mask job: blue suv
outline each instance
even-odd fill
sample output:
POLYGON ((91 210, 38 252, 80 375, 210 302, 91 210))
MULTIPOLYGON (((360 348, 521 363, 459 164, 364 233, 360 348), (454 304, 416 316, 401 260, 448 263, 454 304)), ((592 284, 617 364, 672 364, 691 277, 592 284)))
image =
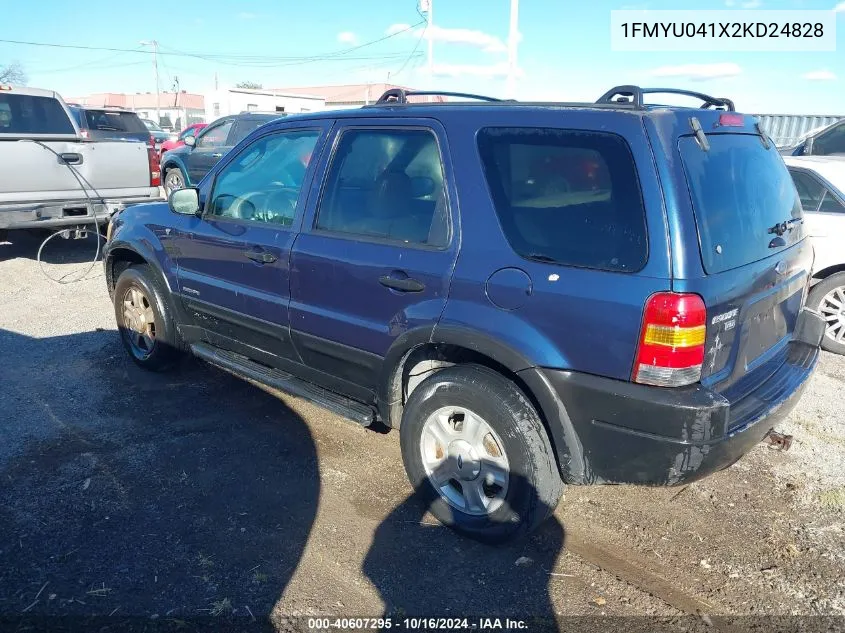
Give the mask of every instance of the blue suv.
POLYGON ((170 368, 182 350, 251 380, 304 397, 365 426, 378 422, 398 430, 407 477, 441 521, 477 539, 498 543, 529 532, 554 510, 565 484, 626 483, 675 486, 727 467, 766 437, 796 404, 817 362, 824 321, 804 304, 813 257, 796 190, 779 153, 750 116, 737 114, 730 100, 685 91, 619 86, 592 103, 524 103, 464 95, 475 101, 415 105, 398 89, 363 109, 292 116, 261 127, 233 148, 198 185, 171 193, 169 202, 134 206, 113 217, 103 263, 124 347, 140 366, 155 370, 170 368), (698 108, 646 105, 645 96, 657 92, 677 92, 704 101, 698 108))

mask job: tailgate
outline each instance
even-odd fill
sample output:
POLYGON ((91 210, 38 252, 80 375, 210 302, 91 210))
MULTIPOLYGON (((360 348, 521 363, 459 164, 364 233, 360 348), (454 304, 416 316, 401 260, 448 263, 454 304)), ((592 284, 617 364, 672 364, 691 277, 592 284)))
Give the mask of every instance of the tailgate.
POLYGON ((146 145, 142 143, 117 141, 97 143, 73 141, 43 141, 53 152, 33 141, 0 140, 0 171, 4 176, 0 181, 0 204, 63 199, 76 199, 81 197, 81 185, 67 165, 62 163, 54 153, 68 156, 76 163, 72 166, 89 189, 89 195, 96 197, 147 195, 150 179, 148 156, 146 145))
POLYGON ((733 403, 754 391, 776 372, 786 359, 790 340, 802 305, 813 261, 812 245, 805 235, 801 206, 790 175, 774 147, 764 147, 758 134, 708 134, 709 148, 704 150, 693 136, 680 137, 678 145, 690 193, 699 239, 704 278, 678 281, 677 287, 702 295, 707 309, 707 328, 702 382, 720 392, 733 403))

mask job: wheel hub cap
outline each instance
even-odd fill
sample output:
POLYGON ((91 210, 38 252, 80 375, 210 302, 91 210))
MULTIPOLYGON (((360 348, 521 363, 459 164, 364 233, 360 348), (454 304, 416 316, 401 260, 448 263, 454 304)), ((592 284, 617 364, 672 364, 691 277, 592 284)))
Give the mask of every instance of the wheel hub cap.
POLYGON ((149 301, 142 291, 137 288, 133 287, 127 290, 123 299, 123 312, 126 335, 135 352, 143 356, 149 355, 154 347, 156 332, 154 315, 149 301))
POLYGON ((819 309, 826 322, 825 336, 838 343, 845 343, 845 287, 837 287, 832 290, 823 297, 819 309))
POLYGON ((488 515, 501 506, 507 493, 509 481, 509 463, 501 440, 491 426, 482 418, 468 409, 455 407, 444 407, 431 414, 424 424, 420 440, 420 448, 423 465, 430 483, 445 501, 458 510, 471 515, 488 515))

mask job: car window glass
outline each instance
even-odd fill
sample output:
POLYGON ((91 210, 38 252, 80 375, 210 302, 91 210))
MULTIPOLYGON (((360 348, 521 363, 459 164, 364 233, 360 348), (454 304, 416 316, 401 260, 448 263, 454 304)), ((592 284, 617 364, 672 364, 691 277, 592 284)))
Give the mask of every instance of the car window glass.
POLYGON ((230 163, 223 168, 216 180, 211 204, 208 211, 210 215, 234 219, 270 223, 282 226, 290 226, 293 222, 298 197, 313 150, 320 135, 318 130, 306 130, 265 136, 251 144, 230 163))
POLYGON ((0 134, 75 134, 76 132, 69 117, 58 100, 53 98, 0 92, 0 134))
POLYGON ((644 207, 631 152, 624 140, 615 135, 540 128, 486 128, 479 133, 479 147, 485 174, 498 218, 511 247, 523 257, 552 263, 620 271, 634 271, 643 268, 647 257, 647 242, 644 207))
POLYGON ((444 185, 443 167, 436 138, 431 131, 417 129, 391 130, 350 130, 343 133, 332 161, 317 221, 318 229, 411 243, 443 247, 449 242, 449 225, 448 208, 444 185))
POLYGON ((819 206, 824 195, 824 189, 821 183, 811 176, 800 171, 790 169, 790 173, 797 189, 803 210, 811 212, 818 210, 819 206))
POLYGON ((845 213, 845 206, 832 195, 830 191, 825 191, 824 197, 819 208, 819 212, 832 213, 845 213))
POLYGON ((134 113, 97 110, 86 110, 87 127, 92 130, 147 134, 147 129, 138 117, 134 113))
POLYGON ((225 144, 231 128, 233 124, 233 119, 210 128, 206 128, 206 132, 197 139, 196 147, 209 148, 222 146, 225 144))
POLYGON ((812 153, 818 155, 845 154, 845 124, 841 124, 821 135, 813 141, 813 146, 812 153))
POLYGON ((184 139, 190 137, 195 136, 197 132, 197 128, 189 128, 182 132, 180 136, 180 140, 184 141, 184 139))
POLYGON ((242 119, 237 121, 234 126, 229 144, 232 145, 236 145, 253 131, 268 122, 270 120, 260 119, 242 119))

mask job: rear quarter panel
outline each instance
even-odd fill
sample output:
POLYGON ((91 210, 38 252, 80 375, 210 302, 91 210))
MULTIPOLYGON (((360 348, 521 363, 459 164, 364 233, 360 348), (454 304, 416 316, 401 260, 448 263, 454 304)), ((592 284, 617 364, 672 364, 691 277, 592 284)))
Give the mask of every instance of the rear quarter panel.
POLYGON ((605 113, 580 109, 525 108, 480 112, 470 127, 461 113, 444 112, 442 119, 448 130, 459 200, 462 243, 452 282, 449 300, 438 327, 460 327, 485 333, 507 344, 521 356, 523 365, 568 369, 624 380, 629 379, 635 355, 644 304, 651 293, 669 289, 669 255, 663 203, 651 149, 643 129, 641 116, 635 113, 605 113), (485 127, 519 127, 523 126, 606 132, 621 135, 630 146, 640 183, 645 208, 649 254, 645 267, 637 273, 617 273, 525 260, 514 252, 502 233, 485 179, 476 139, 478 130, 485 127), (490 293, 512 292, 504 276, 502 284, 489 279, 494 272, 508 268, 521 270, 531 281, 519 308, 507 310, 498 307, 488 298, 490 293))

